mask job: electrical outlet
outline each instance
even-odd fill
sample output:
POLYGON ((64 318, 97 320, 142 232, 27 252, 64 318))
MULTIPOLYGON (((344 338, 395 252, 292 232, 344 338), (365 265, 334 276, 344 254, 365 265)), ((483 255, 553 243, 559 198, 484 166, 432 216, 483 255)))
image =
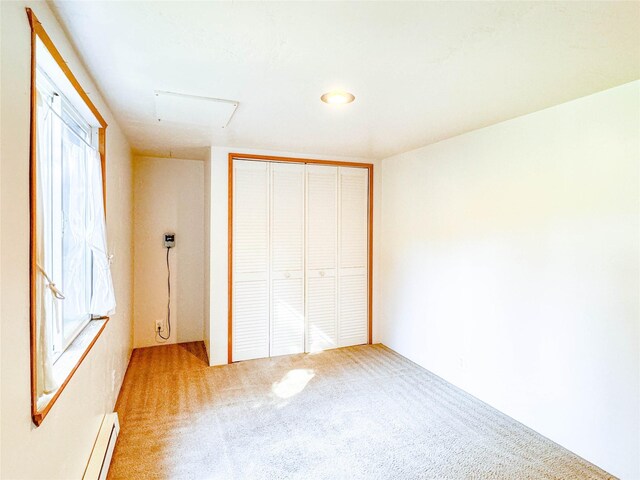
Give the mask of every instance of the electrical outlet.
POLYGON ((162 331, 163 327, 163 321, 161 320, 156 320, 155 325, 156 332, 158 332, 162 331))

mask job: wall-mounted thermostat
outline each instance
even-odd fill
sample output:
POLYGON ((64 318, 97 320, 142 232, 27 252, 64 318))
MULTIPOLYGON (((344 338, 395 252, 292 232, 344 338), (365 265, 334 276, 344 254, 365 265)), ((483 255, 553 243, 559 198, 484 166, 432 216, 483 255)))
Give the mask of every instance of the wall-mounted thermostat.
POLYGON ((166 248, 170 248, 175 247, 175 234, 173 233, 165 233, 164 236, 164 245, 166 248))

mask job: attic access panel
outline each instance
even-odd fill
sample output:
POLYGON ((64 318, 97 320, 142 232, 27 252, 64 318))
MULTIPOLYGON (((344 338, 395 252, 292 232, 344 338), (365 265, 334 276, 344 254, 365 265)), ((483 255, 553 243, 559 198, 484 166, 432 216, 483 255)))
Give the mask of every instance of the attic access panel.
POLYGON ((167 122, 194 125, 215 128, 224 128, 228 125, 236 110, 238 105, 237 101, 198 96, 182 94, 170 92, 155 91, 156 107, 156 118, 161 122, 167 122))

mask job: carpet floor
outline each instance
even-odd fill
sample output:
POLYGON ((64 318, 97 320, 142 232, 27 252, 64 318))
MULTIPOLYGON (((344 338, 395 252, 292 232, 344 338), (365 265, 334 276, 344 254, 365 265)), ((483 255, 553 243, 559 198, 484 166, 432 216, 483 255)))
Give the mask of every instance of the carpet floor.
POLYGON ((611 475, 462 391, 382 345, 366 345, 322 352, 248 361, 220 367, 208 367, 202 342, 135 349, 116 408, 121 420, 121 431, 109 473, 110 479, 405 479, 611 479, 611 475))

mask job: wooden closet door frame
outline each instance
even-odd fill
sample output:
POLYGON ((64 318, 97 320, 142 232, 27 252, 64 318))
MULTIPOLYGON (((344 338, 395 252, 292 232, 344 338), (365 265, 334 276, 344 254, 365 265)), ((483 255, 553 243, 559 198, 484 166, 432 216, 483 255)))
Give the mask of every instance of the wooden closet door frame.
POLYGON ((233 230, 233 160, 246 160, 270 162, 287 162, 305 164, 311 164, 363 168, 368 169, 368 299, 368 344, 372 344, 372 314, 373 286, 372 281, 373 259, 373 164, 342 161, 301 158, 235 153, 228 153, 228 160, 228 364, 232 363, 233 307, 233 230))

